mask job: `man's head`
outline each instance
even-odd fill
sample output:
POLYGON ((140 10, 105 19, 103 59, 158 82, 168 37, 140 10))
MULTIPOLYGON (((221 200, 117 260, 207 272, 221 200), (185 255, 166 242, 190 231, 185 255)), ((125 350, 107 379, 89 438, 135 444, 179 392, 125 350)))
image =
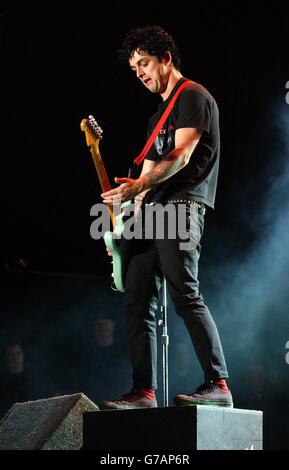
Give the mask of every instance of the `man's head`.
POLYGON ((177 70, 180 70, 181 62, 179 50, 172 36, 159 26, 152 25, 150 26, 139 27, 129 31, 119 51, 119 58, 125 61, 129 61, 132 57, 135 51, 146 53, 150 55, 155 56, 161 61, 167 51, 170 51, 172 62, 177 70))
POLYGON ((159 26, 146 26, 130 30, 125 39, 119 52, 119 57, 123 60, 129 61, 130 66, 137 76, 148 89, 154 93, 163 93, 166 85, 167 80, 172 68, 180 70, 180 56, 179 51, 172 36, 159 26))
POLYGON ((16 343, 15 344, 11 344, 7 347, 6 352, 6 363, 10 372, 13 373, 20 373, 23 371, 24 361, 24 353, 22 348, 20 344, 16 343))
POLYGON ((114 342, 114 329, 115 325, 114 321, 109 318, 101 318, 93 321, 93 325, 92 326, 94 337, 98 346, 102 347, 111 346, 114 342))

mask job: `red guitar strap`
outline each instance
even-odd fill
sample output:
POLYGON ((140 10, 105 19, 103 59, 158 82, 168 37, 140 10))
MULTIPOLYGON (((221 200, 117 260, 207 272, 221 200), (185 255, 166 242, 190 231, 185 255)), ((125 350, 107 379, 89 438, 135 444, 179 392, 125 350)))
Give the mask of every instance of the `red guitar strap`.
POLYGON ((193 83, 191 82, 193 81, 186 80, 186 81, 182 83, 173 96, 161 117, 149 138, 140 154, 134 159, 134 163, 138 165, 142 162, 149 151, 152 145, 169 115, 174 105, 177 98, 183 89, 193 83))

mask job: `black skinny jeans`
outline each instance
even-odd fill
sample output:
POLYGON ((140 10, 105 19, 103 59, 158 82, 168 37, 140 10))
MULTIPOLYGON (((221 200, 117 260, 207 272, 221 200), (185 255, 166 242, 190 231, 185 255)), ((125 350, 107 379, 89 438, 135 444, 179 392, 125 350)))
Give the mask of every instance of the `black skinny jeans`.
POLYGON ((173 239, 133 240, 133 254, 128 267, 126 279, 125 308, 129 350, 133 371, 133 386, 137 387, 157 389, 157 351, 156 328, 156 314, 160 289, 163 277, 165 276, 170 297, 174 305, 176 313, 182 317, 190 335, 196 353, 204 374, 205 382, 215 379, 228 377, 225 360, 217 328, 213 319, 199 291, 198 270, 198 263, 200 255, 200 242, 203 231, 205 209, 194 205, 182 204, 182 210, 186 212, 187 223, 191 222, 189 231, 192 244, 180 250, 180 242, 184 242, 184 239, 180 239, 180 234, 173 239))

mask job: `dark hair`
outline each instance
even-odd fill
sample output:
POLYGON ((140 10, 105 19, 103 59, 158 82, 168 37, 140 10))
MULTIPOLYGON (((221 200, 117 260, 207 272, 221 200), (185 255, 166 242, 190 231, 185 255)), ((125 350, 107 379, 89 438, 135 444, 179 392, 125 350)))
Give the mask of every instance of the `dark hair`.
POLYGON ((170 51, 172 57, 172 61, 176 69, 179 71, 181 64, 180 52, 172 36, 161 27, 156 25, 149 26, 145 26, 132 29, 128 32, 122 45, 118 52, 119 59, 122 61, 127 61, 132 58, 135 51, 138 50, 146 52, 150 55, 157 56, 160 61, 163 58, 166 51, 170 51))

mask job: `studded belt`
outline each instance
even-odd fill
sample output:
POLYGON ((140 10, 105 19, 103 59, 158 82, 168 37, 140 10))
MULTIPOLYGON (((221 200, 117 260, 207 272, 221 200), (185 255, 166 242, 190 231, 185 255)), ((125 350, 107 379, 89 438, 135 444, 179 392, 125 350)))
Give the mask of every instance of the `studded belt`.
POLYGON ((173 200, 169 200, 165 201, 165 204, 172 203, 181 203, 193 205, 197 206, 199 208, 203 208, 204 206, 204 204, 203 203, 192 200, 185 200, 187 199, 182 200, 176 199, 177 200, 171 199, 173 200))
POLYGON ((173 200, 169 200, 162 202, 157 202, 145 203, 146 206, 153 206, 157 204, 163 204, 176 203, 180 203, 193 205, 199 208, 204 208, 205 210, 205 206, 203 203, 192 200, 185 200, 187 199, 182 200, 176 199, 171 199, 173 200))

